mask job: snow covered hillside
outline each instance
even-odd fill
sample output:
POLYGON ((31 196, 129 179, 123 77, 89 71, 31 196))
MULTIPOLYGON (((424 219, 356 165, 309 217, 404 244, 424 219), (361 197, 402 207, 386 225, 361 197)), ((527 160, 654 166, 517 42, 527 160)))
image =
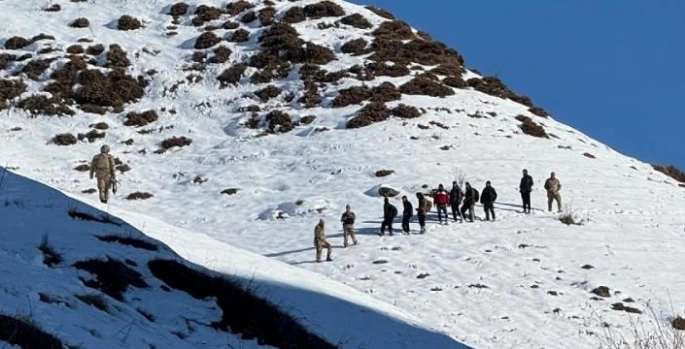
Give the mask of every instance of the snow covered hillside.
MULTIPOLYGON (((681 184, 637 160, 625 156, 548 116, 546 112, 499 81, 467 68, 460 54, 376 8, 370 9, 340 1, 165 1, 92 0, 85 2, 25 0, 8 0, 0 2, 0 134, 0 163, 22 175, 52 186, 128 221, 193 262, 215 270, 222 265, 194 248, 193 240, 211 241, 211 255, 243 249, 272 258, 277 266, 281 261, 321 275, 321 284, 331 279, 373 296, 375 308, 388 303, 437 331, 475 348, 585 348, 595 348, 602 339, 602 322, 626 333, 633 320, 646 317, 621 310, 647 310, 646 301, 664 321, 683 312, 685 301, 677 292, 685 286, 685 276, 679 269, 684 233, 685 193, 681 184), (377 190, 384 185, 400 192, 390 202, 401 208, 400 196, 406 195, 416 204, 415 194, 462 178, 481 190, 488 179, 498 191, 497 222, 438 225, 432 211, 427 233, 378 237, 383 201, 377 190), (117 158, 121 189, 107 207, 98 203, 87 163, 105 142, 117 158), (557 214, 547 213, 543 182, 552 170, 561 179, 565 211, 583 225, 564 225, 557 214), (334 246, 333 263, 314 264, 313 227, 321 217, 327 221, 329 240, 334 246), (360 245, 343 249, 339 219, 348 202, 356 213, 360 245), (518 184, 523 167, 535 178, 532 215, 520 214, 518 184), (173 226, 184 238, 147 230, 148 219, 173 226)), ((366 338, 381 340, 382 335, 365 332, 366 338)), ((336 321, 357 324, 341 315, 336 321)))

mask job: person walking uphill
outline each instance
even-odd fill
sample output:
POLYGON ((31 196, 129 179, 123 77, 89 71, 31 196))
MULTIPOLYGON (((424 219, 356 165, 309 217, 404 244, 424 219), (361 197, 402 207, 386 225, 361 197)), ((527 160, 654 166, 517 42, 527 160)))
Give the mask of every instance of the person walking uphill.
POLYGON ((420 234, 424 234, 426 230, 425 228, 426 214, 430 211, 431 207, 431 202, 425 198, 421 192, 416 194, 418 200, 417 209, 417 215, 420 227, 420 234))
POLYGON ((351 207, 348 203, 346 206, 346 211, 342 215, 340 220, 343 226, 344 243, 344 247, 348 247, 348 235, 352 240, 355 245, 359 244, 355 236, 354 228, 354 224, 356 219, 355 213, 351 211, 351 207))
POLYGON ((403 214, 402 227, 404 234, 409 234, 410 232, 409 222, 413 215, 413 206, 406 196, 402 196, 403 208, 403 214))
POLYGON ((485 212, 487 222, 490 220, 490 214, 492 215, 492 219, 494 222, 495 218, 494 203, 497 198, 497 194, 495 189, 491 185, 491 181, 486 181, 486 187, 482 190, 481 194, 480 201, 483 205, 485 212))
POLYGON ((324 223, 324 219, 320 219, 319 223, 315 226, 314 233, 314 245, 316 249, 316 263, 321 262, 321 255, 323 248, 327 249, 327 257, 326 261, 332 261, 331 256, 332 252, 332 248, 330 244, 326 240, 324 223))
POLYGON ((397 208, 393 205, 389 203, 389 199, 386 197, 384 200, 384 213, 383 220, 380 233, 381 236, 385 234, 385 228, 387 227, 389 231, 389 235, 392 236, 393 234, 393 230, 392 226, 394 218, 396 217, 398 213, 397 208))
POLYGON ((450 202, 450 196, 448 192, 444 188, 442 184, 439 184, 438 190, 435 195, 435 201, 437 205, 437 209, 438 213, 439 223, 442 224, 442 216, 444 212, 445 224, 449 223, 448 222, 447 206, 450 202))
POLYGON ((531 201, 530 197, 532 189, 534 182, 532 177, 528 173, 527 169, 523 169, 523 175, 521 179, 519 188, 521 195, 523 205, 523 209, 524 213, 531 213, 531 201))
POLYGON ((97 186, 99 193, 99 198, 102 203, 107 203, 109 196, 109 192, 116 180, 115 165, 113 156, 109 154, 110 149, 108 145, 103 145, 100 149, 100 153, 93 157, 90 168, 90 179, 93 179, 94 175, 97 179, 97 186))
POLYGON ((460 222, 463 222, 463 217, 459 209, 459 205, 461 204, 463 198, 463 194, 461 190, 456 181, 453 181, 453 186, 450 192, 450 203, 453 217, 455 222, 457 221, 457 217, 459 217, 460 222))
POLYGON ((559 180, 555 177, 555 172, 551 172, 550 178, 545 181, 544 188, 547 192, 548 202, 548 211, 552 212, 552 205, 553 201, 556 201, 559 214, 562 210, 562 205, 560 192, 561 188, 561 184, 559 180))
POLYGON ((479 196, 478 192, 475 188, 471 187, 470 183, 467 182, 465 185, 465 191, 463 203, 461 210, 462 217, 466 218, 466 211, 469 211, 469 218, 470 222, 474 222, 474 205, 478 202, 479 196))

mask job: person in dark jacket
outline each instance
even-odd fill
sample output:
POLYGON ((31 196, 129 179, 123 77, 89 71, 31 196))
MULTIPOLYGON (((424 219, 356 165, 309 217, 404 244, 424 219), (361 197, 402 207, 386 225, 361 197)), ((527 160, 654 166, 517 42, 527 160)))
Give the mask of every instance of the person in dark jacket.
POLYGON ((394 218, 396 217, 398 213, 397 208, 393 205, 389 203, 389 199, 386 197, 384 200, 384 212, 383 221, 381 227, 381 231, 379 235, 385 235, 385 228, 387 227, 389 231, 389 235, 392 236, 393 232, 392 226, 394 218))
POLYGON ((527 169, 523 169, 523 175, 521 179, 519 189, 521 194, 523 205, 523 209, 524 213, 531 213, 531 201, 530 197, 532 189, 534 182, 532 176, 529 175, 527 169))
POLYGON ((442 225, 442 217, 444 213, 446 225, 448 222, 447 206, 450 202, 450 197, 448 192, 444 188, 442 184, 439 184, 438 190, 434 196, 437 207, 439 222, 442 225))
POLYGON ((459 217, 459 221, 463 223, 463 217, 459 209, 459 205, 461 204, 463 197, 463 193, 458 185, 456 181, 453 181, 453 186, 450 192, 450 203, 453 216, 455 222, 457 221, 457 217, 459 217))
POLYGON ((351 209, 350 204, 346 204, 346 211, 342 215, 340 221, 343 225, 344 247, 348 247, 348 235, 352 240, 355 246, 358 244, 355 234, 354 228, 354 224, 356 219, 356 215, 351 209))
POLYGON ((461 209, 461 213, 464 218, 466 218, 466 211, 469 211, 469 218, 470 222, 474 222, 474 207, 478 200, 479 193, 475 188, 471 187, 470 183, 467 182, 465 185, 465 192, 464 196, 463 205, 461 209))
POLYGON ((425 225, 426 215, 429 210, 430 212, 430 202, 426 199, 422 193, 417 193, 416 195, 418 200, 417 209, 417 215, 420 227, 420 233, 423 234, 425 233, 425 225))
POLYGON ((409 222, 413 215, 413 206, 406 196, 402 196, 403 208, 403 214, 402 227, 404 234, 409 234, 410 232, 409 222))
POLYGON ((485 188, 481 191, 480 201, 484 208, 485 212, 486 220, 489 221, 490 219, 490 214, 492 214, 492 218, 493 222, 495 219, 494 202, 496 201, 497 195, 496 190, 491 186, 491 182, 487 180, 485 188))

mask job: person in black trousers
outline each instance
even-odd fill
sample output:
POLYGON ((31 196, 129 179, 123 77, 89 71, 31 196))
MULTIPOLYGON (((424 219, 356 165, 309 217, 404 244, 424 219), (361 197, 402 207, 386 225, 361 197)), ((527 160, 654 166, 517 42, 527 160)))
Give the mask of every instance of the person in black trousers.
POLYGON ((534 184, 533 178, 529 175, 527 169, 523 169, 523 177, 521 178, 519 190, 520 190, 523 206, 523 212, 529 214, 531 213, 531 198, 530 200, 532 188, 534 184))
POLYGON ((461 213, 465 220, 466 216, 467 218, 466 214, 467 210, 470 214, 468 215, 470 222, 474 222, 474 207, 477 202, 479 198, 479 194, 477 190, 470 185, 470 183, 466 182, 465 187, 465 191, 462 208, 461 209, 461 213))
POLYGON ((456 181, 453 181, 453 186, 450 192, 450 203, 453 216, 455 222, 457 221, 457 217, 459 217, 459 221, 463 223, 463 217, 459 209, 459 205, 461 204, 463 198, 463 194, 461 190, 456 181))
POLYGON ((402 227, 404 234, 409 234, 410 232, 409 222, 413 215, 413 206, 406 196, 402 196, 403 208, 403 214, 402 227))
POLYGON ((381 227, 381 231, 379 235, 385 235, 385 228, 387 227, 389 231, 389 235, 392 236, 393 234, 393 230, 392 226, 394 218, 396 217, 398 212, 396 207, 389 203, 389 199, 386 197, 384 200, 384 212, 383 221, 381 227))
POLYGON ((490 215, 492 215, 492 219, 494 222, 495 218, 494 203, 496 201, 497 195, 495 189, 491 186, 491 182, 487 180, 486 186, 482 191, 480 197, 480 201, 483 205, 487 221, 491 220, 490 219, 490 215))

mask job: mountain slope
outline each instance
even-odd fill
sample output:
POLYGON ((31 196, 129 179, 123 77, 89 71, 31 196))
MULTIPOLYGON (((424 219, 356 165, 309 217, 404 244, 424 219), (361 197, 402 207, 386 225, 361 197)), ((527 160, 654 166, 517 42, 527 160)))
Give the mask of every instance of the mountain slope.
MULTIPOLYGON (((685 281, 676 268, 682 234, 683 191, 675 181, 555 120, 495 80, 464 68, 462 56, 401 23, 388 20, 367 9, 339 1, 320 2, 307 0, 283 2, 190 2, 187 10, 166 1, 95 1, 87 3, 55 2, 61 10, 47 13, 42 1, 3 1, 1 43, 14 58, 4 66, 3 80, 24 80, 25 91, 15 82, 4 83, 16 92, 3 95, 1 161, 19 173, 77 195, 95 185, 80 170, 105 142, 122 162, 121 191, 111 202, 110 209, 139 212, 187 230, 326 275, 396 306, 465 343, 481 348, 522 347, 559 347, 560 336, 582 347, 595 347, 602 332, 600 318, 622 330, 635 315, 611 310, 611 304, 628 299, 650 301, 657 311, 670 312, 668 293, 680 288, 685 281), (499 191, 498 222, 443 226, 429 223, 429 234, 377 238, 382 202, 377 193, 378 186, 387 185, 408 196, 463 178, 480 190, 488 179, 499 191), (327 220, 331 242, 340 247, 339 216, 348 202, 357 213, 361 246, 334 250, 335 263, 313 264, 312 229, 320 217, 327 220), (550 171, 556 171, 562 182, 566 211, 585 221, 583 226, 566 226, 546 210, 542 183, 550 171), (518 178, 523 167, 536 178, 532 217, 518 213, 518 178), (143 28, 117 31, 118 19, 125 14, 141 19, 143 28), (81 58, 63 58, 71 45, 91 46, 104 45, 81 58), (36 28, 56 37, 18 48, 16 36, 30 39, 39 34, 36 28), (591 300, 598 285, 620 292, 607 300, 591 300), (52 99, 24 102, 32 93, 47 89, 52 99), (154 195, 146 201, 130 201, 123 198, 138 191, 154 195), (79 16, 89 20, 87 28, 69 27, 79 16), (378 170, 394 170, 391 176, 375 177, 378 170), (41 74, 46 62, 28 63, 56 57, 41 74), (279 24, 269 24, 270 12, 279 24), (57 51, 38 54, 49 46, 57 51), (62 112, 74 116, 45 116, 62 112)), ((676 310, 682 309, 683 299, 672 299, 676 310)), ((96 199, 83 193, 83 199, 95 205, 96 199)))

